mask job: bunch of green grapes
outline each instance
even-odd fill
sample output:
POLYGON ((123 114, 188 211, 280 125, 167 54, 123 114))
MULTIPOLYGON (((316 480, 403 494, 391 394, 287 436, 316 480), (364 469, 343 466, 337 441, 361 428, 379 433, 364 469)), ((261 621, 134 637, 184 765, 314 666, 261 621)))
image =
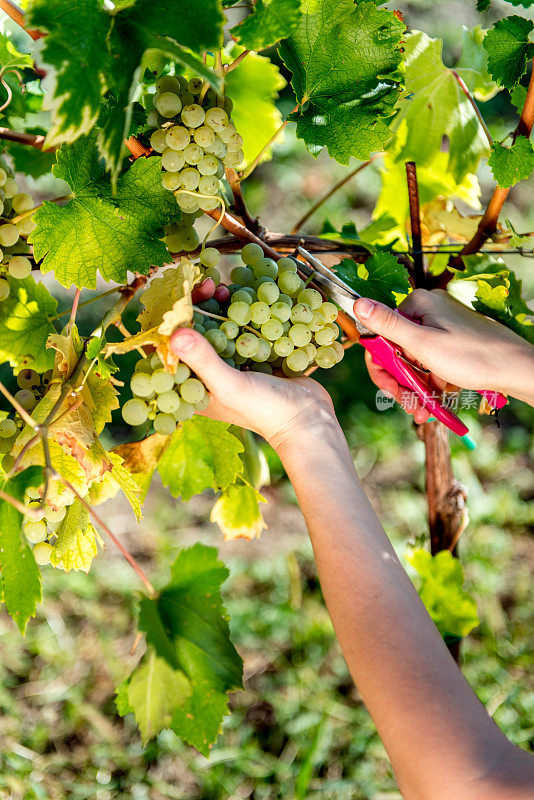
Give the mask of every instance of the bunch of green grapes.
MULTIPOLYGON (((41 375, 31 369, 23 369, 17 376, 17 383, 20 388, 13 396, 30 415, 47 390, 52 378, 52 369, 41 375)), ((3 454, 2 467, 5 472, 9 472, 14 464, 14 459, 11 452, 16 439, 26 422, 16 412, 0 421, 0 454, 3 454)))
MULTIPOLYGON (((297 260, 285 257, 276 261, 265 257, 259 244, 246 244, 241 253, 242 264, 231 271, 232 285, 222 284, 219 270, 220 252, 211 246, 202 250, 199 257, 204 279, 192 292, 194 307, 193 327, 205 337, 224 361, 232 367, 273 374, 273 369, 281 370, 288 377, 300 376, 312 367, 331 368, 343 358, 344 349, 339 340, 340 331, 335 321, 338 314, 337 305, 324 301, 318 290, 307 288, 297 272, 297 260)), ((209 398, 202 381, 183 364, 179 364, 174 376, 165 370, 156 354, 138 361, 130 384, 134 397, 125 404, 122 411, 124 421, 135 427, 152 420, 155 431, 171 435, 178 423, 205 409, 209 398)))
POLYGON ((221 195, 220 179, 224 176, 226 167, 237 168, 243 161, 242 138, 229 118, 232 108, 232 101, 228 98, 222 99, 199 78, 194 78, 188 81, 182 76, 165 75, 156 82, 156 94, 151 96, 153 105, 147 116, 148 127, 155 129, 150 136, 150 144, 154 151, 162 155, 162 185, 174 193, 181 211, 189 217, 188 223, 174 228, 171 234, 167 234, 167 246, 171 252, 189 251, 198 247, 198 237, 193 227, 194 216, 215 208, 219 202, 214 198, 221 195))
POLYGON ((10 288, 8 281, 3 276, 8 275, 17 279, 24 279, 31 273, 32 265, 28 257, 30 249, 25 238, 36 228, 31 216, 21 216, 35 207, 31 194, 18 192, 18 185, 14 177, 14 172, 4 159, 0 156, 0 302, 4 300, 9 296, 10 288))
POLYGON ((32 510, 32 517, 26 516, 23 521, 22 530, 28 541, 33 547, 33 554, 38 565, 43 566, 50 562, 50 556, 57 536, 57 532, 67 512, 67 507, 55 507, 47 503, 43 503, 37 490, 29 489, 26 498, 27 507, 32 510))

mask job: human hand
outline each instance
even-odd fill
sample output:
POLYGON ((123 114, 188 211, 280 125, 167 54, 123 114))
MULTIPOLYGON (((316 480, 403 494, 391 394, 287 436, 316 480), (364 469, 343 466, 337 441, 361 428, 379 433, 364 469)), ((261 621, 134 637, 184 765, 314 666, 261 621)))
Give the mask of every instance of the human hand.
MULTIPOLYGON (((442 290, 428 291, 416 288, 398 308, 405 314, 419 320, 421 324, 409 320, 381 304, 363 298, 355 302, 354 310, 359 320, 371 330, 398 344, 410 360, 420 363, 430 371, 430 382, 440 391, 450 384, 468 389, 483 389, 510 394, 531 403, 533 396, 534 348, 506 327, 464 306, 442 290)), ((420 423, 428 420, 429 412, 423 408, 418 398, 414 397, 366 353, 366 360, 371 378, 379 388, 391 394, 420 423)))
POLYGON ((199 332, 186 328, 180 328, 173 333, 170 340, 171 350, 202 379, 210 393, 210 402, 203 415, 249 429, 261 435, 276 449, 289 439, 318 426, 322 423, 336 421, 331 398, 324 388, 310 378, 294 378, 288 379, 251 371, 240 371, 224 363, 209 343, 199 332))

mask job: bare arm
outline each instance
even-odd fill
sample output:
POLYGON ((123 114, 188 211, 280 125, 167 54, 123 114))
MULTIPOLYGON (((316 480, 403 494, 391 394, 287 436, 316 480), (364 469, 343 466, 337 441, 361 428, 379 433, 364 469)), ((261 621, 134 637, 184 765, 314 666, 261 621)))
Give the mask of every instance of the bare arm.
POLYGON ((396 556, 360 484, 342 432, 336 420, 330 398, 318 384, 308 379, 285 380, 262 374, 238 372, 222 362, 204 338, 191 331, 179 331, 173 335, 173 348, 204 380, 212 395, 206 415, 253 429, 265 437, 278 452, 293 483, 310 532, 326 602, 349 668, 386 747, 405 800, 526 800, 534 795, 534 759, 510 744, 485 711, 459 671, 396 556))

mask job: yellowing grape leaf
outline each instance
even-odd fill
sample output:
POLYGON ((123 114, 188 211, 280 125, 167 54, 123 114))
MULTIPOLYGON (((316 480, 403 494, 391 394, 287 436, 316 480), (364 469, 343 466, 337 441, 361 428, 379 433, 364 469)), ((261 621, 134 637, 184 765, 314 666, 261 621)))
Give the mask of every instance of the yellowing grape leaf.
POLYGON ((469 241, 475 233, 482 218, 482 215, 465 216, 454 206, 453 202, 440 197, 423 206, 421 210, 421 224, 423 244, 426 246, 435 245, 449 239, 461 242, 469 241))
POLYGON ((112 466, 111 471, 105 473, 101 481, 93 483, 89 490, 89 502, 93 505, 98 505, 113 497, 115 497, 119 490, 123 491, 131 506, 135 514, 138 521, 141 519, 142 513, 140 500, 139 498, 141 491, 140 487, 130 472, 124 465, 122 457, 116 453, 108 451, 106 455, 112 466))
POLYGON ((165 436, 155 433, 140 441, 116 446, 112 452, 124 459, 123 466, 132 476, 140 488, 139 502, 143 502, 149 487, 154 472, 158 462, 171 440, 171 436, 165 436))
POLYGON ((402 60, 402 44, 405 26, 391 10, 378 10, 374 2, 359 2, 355 5, 354 0, 304 0, 301 4, 302 15, 297 27, 281 44, 280 54, 286 66, 293 74, 291 82, 301 109, 289 118, 297 123, 297 136, 303 140, 314 156, 326 145, 331 156, 343 164, 348 164, 352 155, 365 161, 373 151, 380 150, 391 137, 390 122, 402 89, 403 74, 399 68, 402 60))
MULTIPOLYGON (((285 87, 286 83, 278 67, 267 58, 250 52, 245 59, 225 77, 225 91, 233 102, 232 118, 243 139, 244 163, 248 164, 253 160, 282 123, 282 117, 275 103, 281 90, 285 87), (254 108, 254 113, 250 113, 250 108, 254 108)), ((227 61, 234 60, 244 49, 236 45, 228 53, 227 61)), ((267 160, 272 156, 270 147, 263 155, 261 161, 267 160)), ((282 141, 281 135, 276 142, 282 141)))
POLYGON ((57 539, 50 556, 50 560, 53 565, 64 569, 68 574, 71 570, 89 572, 92 562, 98 551, 98 544, 103 545, 101 538, 91 523, 88 511, 80 500, 76 499, 67 509, 66 514, 57 532, 57 539))
POLYGON ((251 540, 260 536, 262 531, 267 527, 262 515, 259 505, 260 502, 267 502, 257 490, 250 486, 243 484, 241 485, 231 485, 223 492, 214 505, 211 512, 210 521, 219 525, 225 540, 232 540, 240 538, 251 540))
POLYGON ((140 297, 144 309, 138 317, 142 332, 160 326, 166 313, 172 309, 176 301, 186 296, 190 301, 192 287, 200 280, 201 276, 199 267, 183 257, 180 262, 173 267, 167 268, 162 275, 154 278, 140 297))
POLYGON ((29 238, 34 247, 34 255, 41 262, 41 272, 53 271, 61 285, 95 288, 98 270, 105 280, 126 283, 128 270, 146 274, 151 266, 162 266, 168 262, 169 255, 163 240, 163 227, 177 218, 178 211, 175 199, 161 184, 161 162, 159 157, 138 158, 119 179, 116 194, 113 194, 111 184, 98 157, 94 132, 69 146, 63 145, 58 152, 53 175, 66 181, 72 190, 71 198, 63 207, 47 201, 35 212, 34 219, 38 225, 29 238))

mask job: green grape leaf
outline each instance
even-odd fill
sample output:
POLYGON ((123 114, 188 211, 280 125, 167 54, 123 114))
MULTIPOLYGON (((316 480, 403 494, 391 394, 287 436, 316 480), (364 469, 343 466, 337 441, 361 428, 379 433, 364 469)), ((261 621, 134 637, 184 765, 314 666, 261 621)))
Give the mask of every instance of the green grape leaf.
MULTIPOLYGON (((34 178, 38 178, 51 172, 56 160, 56 156, 55 151, 40 150, 36 148, 14 143, 10 143, 9 148, 9 155, 13 158, 15 171, 26 175, 30 175, 34 178)), ((43 131, 29 128, 25 132, 29 133, 41 133, 43 131)))
POLYGON ((501 85, 511 90, 526 72, 527 61, 534 55, 534 44, 529 41, 529 36, 534 28, 534 22, 518 16, 510 16, 497 22, 491 30, 489 30, 484 40, 484 46, 488 54, 488 69, 493 78, 501 85))
POLYGON ((358 265, 351 259, 343 259, 334 269, 337 275, 356 291, 363 296, 370 298, 394 307, 398 304, 395 294, 404 295, 408 294, 411 288, 406 267, 399 262, 396 257, 390 253, 380 252, 374 254, 366 261, 365 265, 358 265))
POLYGON ((164 659, 157 656, 151 649, 129 679, 125 693, 126 700, 120 700, 121 694, 117 697, 117 708, 121 714, 132 711, 139 727, 144 745, 164 728, 171 727, 175 713, 186 704, 192 693, 190 682, 182 671, 173 669, 164 659))
POLYGON ((119 181, 115 197, 110 182, 98 160, 94 134, 76 141, 73 145, 61 147, 54 171, 55 176, 64 179, 72 190, 72 199, 63 207, 47 201, 35 212, 34 217, 37 227, 29 237, 37 259, 42 260, 41 271, 45 273, 53 270, 57 280, 65 287, 75 284, 79 288, 96 288, 97 271, 107 281, 126 282, 128 270, 146 274, 151 266, 163 266, 170 257, 163 241, 163 226, 177 218, 177 206, 172 194, 161 186, 161 161, 158 157, 137 159, 119 181))
POLYGON ((202 416, 196 416, 183 423, 175 432, 157 467, 163 482, 174 497, 181 497, 185 501, 207 489, 224 490, 242 473, 243 466, 238 454, 243 451, 243 446, 239 441, 228 429, 228 425, 202 416))
POLYGON ((461 562, 448 551, 442 551, 433 556, 425 550, 420 549, 413 552, 407 559, 420 576, 418 591, 422 601, 442 636, 464 637, 479 624, 475 600, 464 590, 464 572, 461 562))
POLYGON ((394 113, 401 90, 402 73, 399 68, 402 57, 401 44, 406 27, 392 11, 378 10, 373 2, 360 2, 356 6, 352 0, 302 0, 302 16, 297 29, 281 44, 280 53, 285 65, 293 73, 292 84, 301 109, 290 118, 297 122, 297 136, 304 140, 309 150, 316 156, 325 145, 331 156, 343 164, 348 164, 352 155, 365 161, 373 151, 380 150, 391 137, 389 121, 394 113))
MULTIPOLYGON (((402 103, 400 118, 407 122, 404 145, 396 157, 403 162, 410 160, 416 161, 418 169, 429 162, 441 151, 444 137, 449 139, 447 169, 458 184, 469 173, 475 173, 482 156, 488 153, 489 147, 487 139, 471 104, 455 78, 454 72, 444 65, 442 58, 443 42, 439 39, 433 39, 417 31, 406 36, 405 48, 406 90, 411 94, 402 103)), ((459 68, 458 72, 462 78, 464 70, 459 68)), ((471 76, 466 73, 465 77, 468 82, 471 76)))
POLYGON ((217 500, 212 509, 210 520, 218 525, 222 532, 225 540, 233 540, 239 538, 251 540, 260 536, 263 530, 267 527, 259 506, 259 502, 266 502, 265 498, 253 487, 246 485, 230 485, 217 500))
POLYGON ((11 294, 1 303, 0 324, 0 363, 6 360, 18 371, 23 368, 32 368, 39 372, 43 372, 52 367, 54 359, 52 351, 46 349, 46 342, 49 336, 55 329, 50 319, 57 311, 57 303, 43 283, 36 283, 32 276, 19 280, 7 276, 11 294))
POLYGON ((477 0, 477 6, 476 4, 477 11, 481 12, 481 13, 486 11, 490 6, 491 2, 491 0, 477 0))
MULTIPOLYGON (((207 756, 211 742, 216 739, 224 715, 227 711, 227 692, 242 687, 242 662, 230 639, 228 618, 221 601, 220 590, 228 575, 228 570, 217 558, 216 549, 197 544, 179 553, 171 569, 171 579, 154 600, 144 596, 140 602, 139 629, 145 633, 148 647, 182 677, 184 673, 192 691, 187 697, 184 691, 175 707, 170 727, 182 738, 207 756)), ((131 705, 135 708, 130 691, 128 697, 131 705)))
POLYGON ((16 69, 21 71, 33 68, 33 60, 30 55, 19 52, 13 42, 4 34, 0 32, 0 67, 4 72, 2 82, 0 86, 0 106, 8 101, 7 85, 11 92, 11 99, 4 110, 0 113, 0 117, 12 118, 16 117, 20 118, 24 117, 29 109, 27 101, 29 94, 23 94, 24 88, 20 84, 18 76, 8 70, 16 69))
POLYGON ((530 141, 522 136, 518 136, 516 140, 509 148, 498 143, 494 143, 488 164, 499 187, 508 188, 529 177, 534 167, 534 149, 530 141))
MULTIPOLYGON (((41 575, 30 548, 21 530, 23 516, 10 504, 4 500, 0 500, 0 569, 3 585, 3 597, 8 612, 24 636, 28 620, 35 615, 37 605, 41 600, 41 575)), ((10 479, 0 480, 0 485, 3 491, 20 502, 24 502, 24 495, 27 488, 39 486, 43 479, 42 469, 34 466, 19 473, 10 479)))
POLYGON ((47 135, 46 142, 49 147, 72 141, 81 135, 89 133, 98 119, 101 104, 102 92, 108 87, 104 69, 108 64, 105 44, 110 22, 109 15, 102 12, 100 3, 96 0, 84 0, 74 3, 70 0, 56 0, 52 3, 42 0, 32 0, 28 9, 28 24, 47 33, 42 53, 43 60, 55 69, 56 85, 53 98, 45 100, 45 107, 53 110, 53 124, 47 135))
POLYGON ((241 45, 250 50, 262 50, 291 35, 298 25, 301 14, 300 9, 300 0, 257 0, 253 13, 249 15, 238 25, 233 28, 231 32, 241 45))
POLYGON ((3 70, 12 69, 17 69, 21 70, 27 68, 33 68, 33 60, 31 55, 19 52, 13 42, 5 34, 0 34, 0 65, 3 70))
POLYGON ((63 568, 68 574, 71 570, 89 572, 92 562, 98 551, 97 545, 103 542, 90 521, 89 512, 79 499, 75 499, 73 503, 68 506, 66 514, 57 532, 57 539, 50 556, 50 561, 54 566, 63 568))
POLYGON ((461 55, 455 66, 455 69, 473 94, 476 99, 483 101, 487 101, 500 91, 498 84, 492 80, 488 70, 487 55, 483 42, 487 31, 480 26, 476 26, 471 29, 464 27, 462 33, 461 55))
POLYGON ((527 96, 527 88, 521 84, 517 84, 510 93, 510 99, 512 103, 516 108, 519 114, 521 113, 525 103, 527 96))
MULTIPOLYGON (((230 97, 234 104, 232 116, 236 126, 243 138, 244 163, 248 164, 253 160, 282 123, 282 117, 275 103, 279 92, 285 87, 286 83, 277 66, 265 57, 250 53, 237 67, 227 74, 225 81, 226 94, 230 97), (254 108, 254 114, 250 113, 250 108, 254 108)), ((242 52, 242 48, 236 46, 229 52, 229 60, 234 59, 242 52)), ((269 159, 272 151, 268 149, 264 154, 261 161, 269 159)))

